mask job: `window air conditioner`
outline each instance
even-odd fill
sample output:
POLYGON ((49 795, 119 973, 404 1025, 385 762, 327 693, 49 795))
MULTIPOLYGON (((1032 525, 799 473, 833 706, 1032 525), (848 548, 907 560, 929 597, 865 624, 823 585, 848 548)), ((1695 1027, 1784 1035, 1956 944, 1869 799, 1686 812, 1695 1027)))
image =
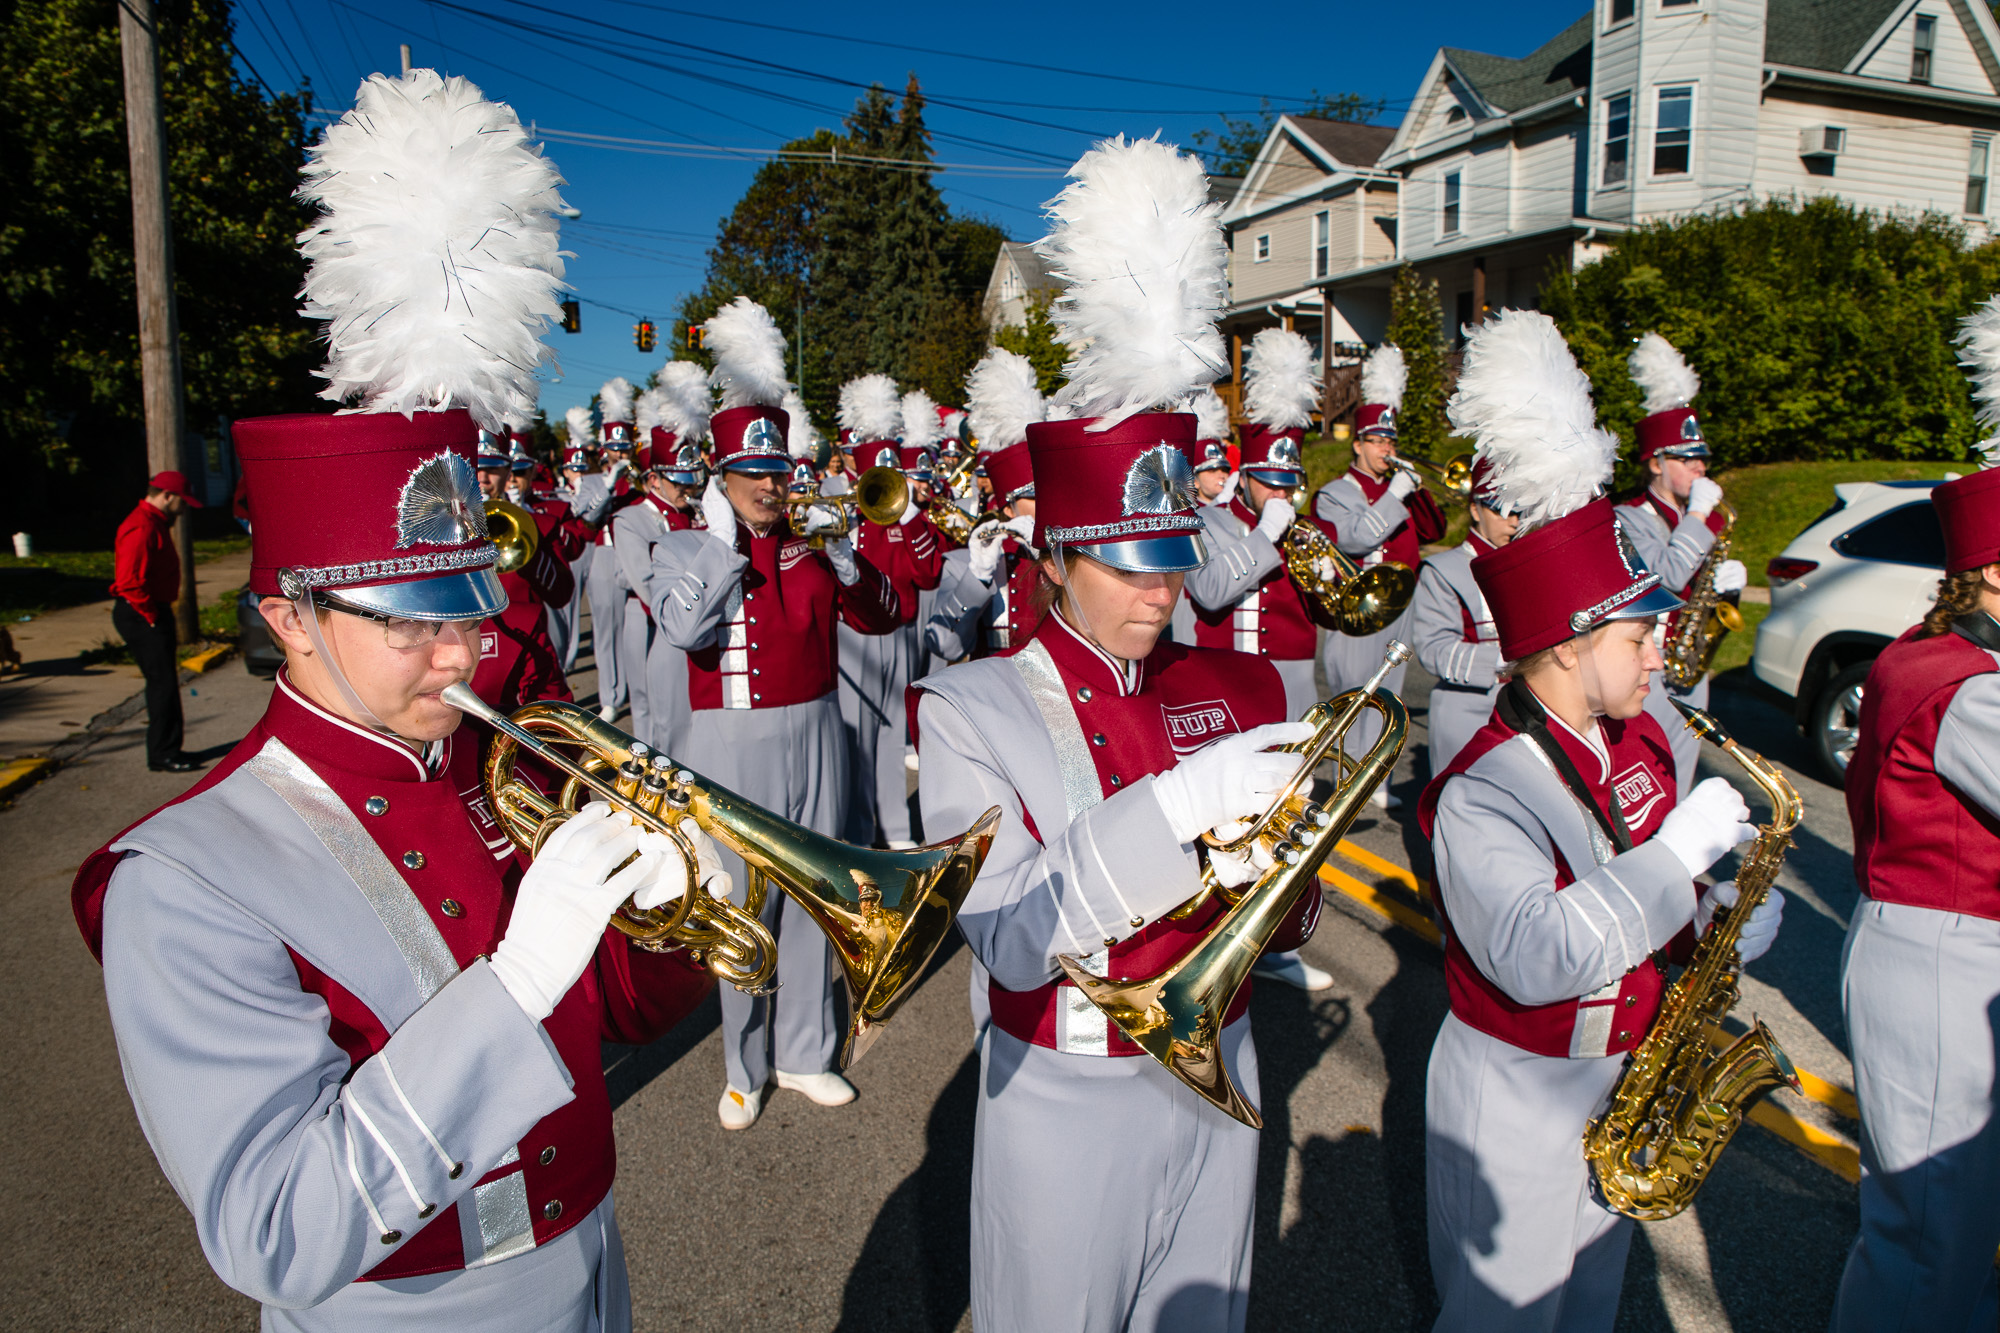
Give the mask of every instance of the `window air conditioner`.
POLYGON ((1800 129, 1798 154, 1805 157, 1834 157, 1844 153, 1846 132, 1845 128, 1832 126, 1817 126, 1800 129))

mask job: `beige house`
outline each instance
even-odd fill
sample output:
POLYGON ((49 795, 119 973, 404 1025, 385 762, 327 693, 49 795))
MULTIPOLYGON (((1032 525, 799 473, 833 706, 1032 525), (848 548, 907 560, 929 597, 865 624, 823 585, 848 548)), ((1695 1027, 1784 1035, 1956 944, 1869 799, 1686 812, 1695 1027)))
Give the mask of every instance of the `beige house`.
POLYGON ((1048 275, 1041 259, 1027 242, 1003 241, 996 256, 983 304, 983 313, 988 329, 996 331, 1009 325, 1025 325, 1028 304, 1037 293, 1053 291, 1056 285, 1048 275))

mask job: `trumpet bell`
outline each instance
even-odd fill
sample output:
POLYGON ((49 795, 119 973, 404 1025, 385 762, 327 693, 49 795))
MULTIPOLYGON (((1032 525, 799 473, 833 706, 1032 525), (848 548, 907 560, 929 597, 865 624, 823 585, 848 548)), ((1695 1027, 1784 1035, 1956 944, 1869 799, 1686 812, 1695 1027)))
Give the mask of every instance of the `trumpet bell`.
POLYGON ((899 469, 883 466, 866 469, 856 480, 854 491, 856 508, 863 518, 879 527, 897 523, 908 504, 909 486, 907 478, 899 469))
POLYGON ((489 539, 499 548, 500 554, 497 569, 501 573, 513 572, 523 567, 534 557, 539 545, 540 533, 533 516, 525 509, 503 498, 485 500, 484 508, 489 539))
POLYGON ((1351 636, 1366 636, 1387 629, 1401 616, 1413 597, 1418 575, 1408 567, 1392 561, 1362 568, 1357 576, 1343 581, 1339 588, 1341 629, 1351 636))

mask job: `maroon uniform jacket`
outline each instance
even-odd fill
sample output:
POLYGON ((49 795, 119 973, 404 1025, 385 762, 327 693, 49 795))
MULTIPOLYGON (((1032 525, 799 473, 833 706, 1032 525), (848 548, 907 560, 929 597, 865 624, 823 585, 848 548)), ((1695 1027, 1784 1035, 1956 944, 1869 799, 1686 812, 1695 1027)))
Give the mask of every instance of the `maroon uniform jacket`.
POLYGON ((918 592, 936 589, 942 577, 945 541, 927 514, 907 524, 880 525, 861 522, 855 546, 861 555, 892 582, 898 595, 902 625, 914 624, 919 609, 918 592))
POLYGON ((575 579, 558 537, 563 516, 541 506, 563 503, 549 500, 532 509, 540 535, 536 553, 522 569, 501 574, 501 583, 509 598, 509 606, 480 626, 479 661, 472 683, 473 690, 493 706, 507 712, 529 701, 573 698, 548 631, 545 607, 567 605, 575 591, 575 579))
MULTIPOLYGON (((1257 654, 1282 660, 1311 659, 1318 648, 1317 625, 1338 631, 1339 625, 1333 617, 1322 615, 1317 604, 1302 596, 1282 563, 1263 578, 1252 591, 1257 599, 1257 654)), ((1195 642, 1199 647, 1250 651, 1237 637, 1239 604, 1212 611, 1195 604, 1195 642)), ((1231 498, 1229 513, 1254 530, 1259 520, 1239 498, 1231 498)), ((1293 522, 1314 525, 1332 542, 1336 535, 1333 524, 1302 514, 1293 522)))

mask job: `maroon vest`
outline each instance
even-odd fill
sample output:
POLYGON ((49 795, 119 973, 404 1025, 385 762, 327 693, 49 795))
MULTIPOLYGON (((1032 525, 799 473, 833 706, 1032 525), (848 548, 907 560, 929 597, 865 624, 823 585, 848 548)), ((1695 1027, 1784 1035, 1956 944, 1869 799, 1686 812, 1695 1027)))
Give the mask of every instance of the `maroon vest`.
MULTIPOLYGON (((1193 648, 1162 641, 1141 664, 1138 688, 1129 690, 1110 663, 1051 613, 1033 636, 1050 651, 1083 732, 1093 740, 1089 750, 1106 800, 1139 780, 1174 767, 1183 756, 1219 737, 1286 718, 1282 681, 1271 666, 1247 655, 1193 648)), ((1197 945, 1227 909, 1212 899, 1181 921, 1157 920, 1109 949, 1108 976, 1120 980, 1139 979, 1161 971, 1197 945)), ((1057 1011, 1071 985, 1064 979, 1018 993, 991 982, 989 992, 993 1022, 1003 1031, 1029 1044, 1057 1048, 1057 1011)), ((1270 946, 1278 950, 1294 948, 1312 933, 1321 896, 1309 890, 1270 946)), ((1109 1056, 1136 1056, 1145 1052, 1107 1020, 1109 1056)), ((1224 1019, 1232 1022, 1247 1010, 1251 985, 1244 983, 1224 1019)), ((1029 833, 1041 838, 1030 820, 1029 833)))
MULTIPOLYGON (((1404 503, 1409 517, 1388 536, 1381 549, 1384 561, 1402 564, 1414 570, 1422 563, 1421 545, 1439 540, 1447 529, 1447 523, 1443 511, 1428 490, 1419 487, 1404 498, 1404 503)), ((1388 490, 1388 478, 1378 482, 1357 468, 1351 467, 1346 475, 1358 485, 1369 504, 1373 506, 1388 490)))
POLYGON ((856 542, 858 553, 885 575, 896 590, 902 611, 900 624, 914 624, 919 608, 918 592, 935 589, 941 582, 945 549, 941 534, 927 515, 908 524, 879 525, 860 520, 856 542))
POLYGON ((1944 714, 1962 681, 1997 669, 1990 654, 1954 632, 1924 638, 1919 624, 1883 651, 1870 671, 1864 691, 1858 742, 1847 773, 1846 794, 1854 831, 1856 872, 1863 891, 1876 900, 2000 920, 2000 820, 1946 784, 1935 771, 1932 757, 1944 714))
MULTIPOLYGON (((1194 605, 1196 645, 1207 648, 1255 651, 1258 655, 1281 660, 1313 659, 1317 651, 1316 620, 1281 562, 1234 605, 1213 611, 1194 605), (1238 630, 1249 634, 1254 628, 1256 649, 1238 639, 1238 630)), ((1232 499, 1228 512, 1254 529, 1258 519, 1240 499, 1232 499)), ((1304 514, 1293 521, 1314 524, 1332 541, 1335 536, 1334 526, 1304 514)))

